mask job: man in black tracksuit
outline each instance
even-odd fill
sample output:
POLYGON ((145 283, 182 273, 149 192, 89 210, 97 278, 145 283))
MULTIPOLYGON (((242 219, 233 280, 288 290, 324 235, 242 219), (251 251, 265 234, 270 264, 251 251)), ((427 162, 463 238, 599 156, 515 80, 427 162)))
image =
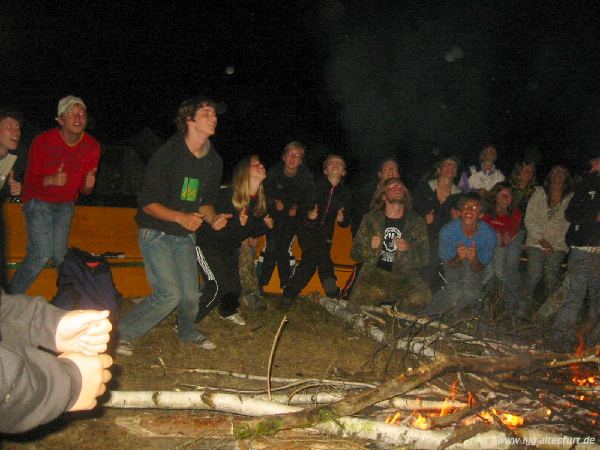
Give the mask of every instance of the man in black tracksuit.
POLYGON ((292 142, 285 147, 281 162, 276 163, 268 172, 268 176, 264 183, 265 194, 267 198, 268 214, 273 218, 275 224, 274 229, 266 233, 266 245, 263 264, 259 277, 259 284, 261 288, 269 283, 276 264, 278 268, 281 289, 287 284, 291 274, 289 252, 298 228, 298 217, 305 216, 308 209, 314 202, 314 176, 302 163, 305 151, 303 145, 298 142, 292 142))
POLYGON ((295 298, 307 284, 317 268, 319 276, 326 295, 334 298, 339 296, 339 289, 337 285, 333 264, 330 255, 334 229, 336 221, 343 227, 347 227, 350 223, 352 203, 351 191, 342 183, 345 175, 345 162, 341 156, 332 154, 327 157, 323 164, 324 176, 317 182, 315 202, 306 215, 300 218, 298 236, 303 258, 283 291, 282 308, 288 308, 292 305, 295 298))

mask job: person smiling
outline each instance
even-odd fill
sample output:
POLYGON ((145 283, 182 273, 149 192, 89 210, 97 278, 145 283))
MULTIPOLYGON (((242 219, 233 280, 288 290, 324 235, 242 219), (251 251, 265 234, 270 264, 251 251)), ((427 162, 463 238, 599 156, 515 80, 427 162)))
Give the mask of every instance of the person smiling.
POLYGON ((200 298, 195 247, 195 232, 202 226, 210 226, 217 231, 227 225, 227 219, 224 215, 215 213, 214 205, 221 180, 223 163, 209 139, 215 132, 217 124, 216 104, 212 100, 200 95, 183 102, 179 108, 176 120, 178 131, 159 149, 154 153, 147 166, 142 189, 138 197, 138 209, 136 220, 139 228, 138 239, 148 280, 152 288, 152 293, 135 306, 120 322, 117 353, 130 356, 133 352, 132 341, 144 335, 177 308, 177 324, 179 339, 183 342, 206 350, 215 349, 215 344, 197 331, 195 324, 200 298))
MULTIPOLYGON (((0 208, 8 196, 18 196, 21 194, 22 186, 20 182, 15 179, 13 168, 17 158, 15 155, 8 152, 16 150, 20 140, 22 119, 20 113, 4 108, 0 109, 0 208)), ((1 246, 0 257, 0 282, 2 286, 7 286, 6 269, 4 249, 4 218, 0 214, 0 242, 1 246)))
POLYGON ((87 111, 86 106, 81 98, 69 95, 59 100, 56 120, 60 127, 46 131, 35 138, 29 151, 29 158, 25 174, 22 197, 27 233, 27 254, 11 280, 8 288, 10 293, 15 294, 25 293, 35 280, 48 261, 52 260, 57 268, 61 263, 67 251, 67 244, 75 202, 80 194, 90 194, 96 182, 96 172, 100 156, 100 144, 91 136, 85 132, 87 121, 87 111))

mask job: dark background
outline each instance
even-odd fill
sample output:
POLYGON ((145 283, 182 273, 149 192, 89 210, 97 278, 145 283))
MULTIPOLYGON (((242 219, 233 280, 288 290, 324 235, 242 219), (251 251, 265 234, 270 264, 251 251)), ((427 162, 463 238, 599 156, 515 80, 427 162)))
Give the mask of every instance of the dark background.
MULTIPOLYGON (((58 99, 68 93, 83 97, 91 117, 90 132, 104 144, 116 143, 148 126, 163 140, 174 131, 172 120, 179 102, 197 93, 206 93, 227 107, 220 117, 217 135, 213 139, 226 164, 226 175, 239 158, 255 152, 269 165, 278 159, 286 142, 299 139, 309 147, 307 163, 317 169, 327 152, 345 155, 354 179, 374 176, 372 170, 381 157, 393 154, 400 159, 402 176, 411 186, 440 155, 456 154, 472 165, 484 144, 493 142, 499 150, 499 165, 507 175, 515 162, 525 155, 539 160, 538 176, 543 175, 550 162, 560 161, 575 169, 582 169, 591 155, 598 153, 600 137, 600 70, 599 9, 595 2, 563 2, 341 1, 196 1, 192 2, 54 1, 30 0, 26 2, 6 2, 0 21, 1 62, 0 104, 13 104, 24 110, 30 130, 52 127, 58 99)), ((107 156, 118 163, 120 155, 107 156)))

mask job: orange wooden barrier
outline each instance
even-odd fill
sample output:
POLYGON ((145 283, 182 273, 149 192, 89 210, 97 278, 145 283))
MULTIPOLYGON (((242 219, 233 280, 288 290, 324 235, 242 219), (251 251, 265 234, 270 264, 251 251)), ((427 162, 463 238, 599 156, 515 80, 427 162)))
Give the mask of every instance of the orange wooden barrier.
MULTIPOLYGON (((117 289, 126 297, 140 297, 150 294, 150 288, 146 279, 141 256, 137 241, 137 227, 134 220, 136 210, 131 208, 85 206, 76 206, 68 246, 74 246, 93 253, 122 252, 126 258, 111 259, 113 276, 117 289)), ((9 268, 8 272, 9 278, 14 272, 14 267, 25 257, 26 239, 24 219, 20 204, 6 203, 3 210, 6 227, 6 252, 9 268)), ((332 253, 339 285, 343 286, 350 274, 353 262, 349 255, 351 244, 350 230, 337 227, 335 231, 332 253)), ((40 275, 28 292, 29 295, 41 295, 49 299, 56 293, 56 269, 46 268, 40 275)), ((323 292, 316 273, 302 293, 306 294, 316 291, 323 292)), ((273 293, 280 293, 278 277, 276 271, 265 291, 273 293)), ((293 251, 297 259, 301 259, 301 251, 295 241, 293 251)), ((262 237, 258 246, 259 251, 265 245, 262 237)))

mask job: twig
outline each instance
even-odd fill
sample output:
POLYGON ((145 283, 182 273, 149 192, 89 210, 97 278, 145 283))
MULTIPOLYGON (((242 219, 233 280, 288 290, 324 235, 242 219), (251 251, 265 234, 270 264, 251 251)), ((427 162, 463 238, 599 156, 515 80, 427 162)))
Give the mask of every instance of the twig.
POLYGON ((270 401, 271 399, 271 375, 272 365, 274 354, 277 344, 279 338, 281 333, 284 326, 287 322, 287 314, 282 319, 276 334, 274 338, 270 354, 268 363, 267 380, 267 390, 270 401))
MULTIPOLYGON (((193 373, 213 375, 222 375, 251 380, 262 381, 266 381, 268 377, 264 376, 240 373, 229 371, 213 369, 185 368, 170 366, 161 366, 161 368, 193 373)), ((355 387, 373 388, 377 385, 373 383, 367 383, 355 381, 325 379, 321 380, 312 378, 305 379, 281 377, 271 377, 272 382, 280 383, 317 382, 322 384, 339 385, 355 387)), ((154 365, 150 367, 159 367, 154 365)))

